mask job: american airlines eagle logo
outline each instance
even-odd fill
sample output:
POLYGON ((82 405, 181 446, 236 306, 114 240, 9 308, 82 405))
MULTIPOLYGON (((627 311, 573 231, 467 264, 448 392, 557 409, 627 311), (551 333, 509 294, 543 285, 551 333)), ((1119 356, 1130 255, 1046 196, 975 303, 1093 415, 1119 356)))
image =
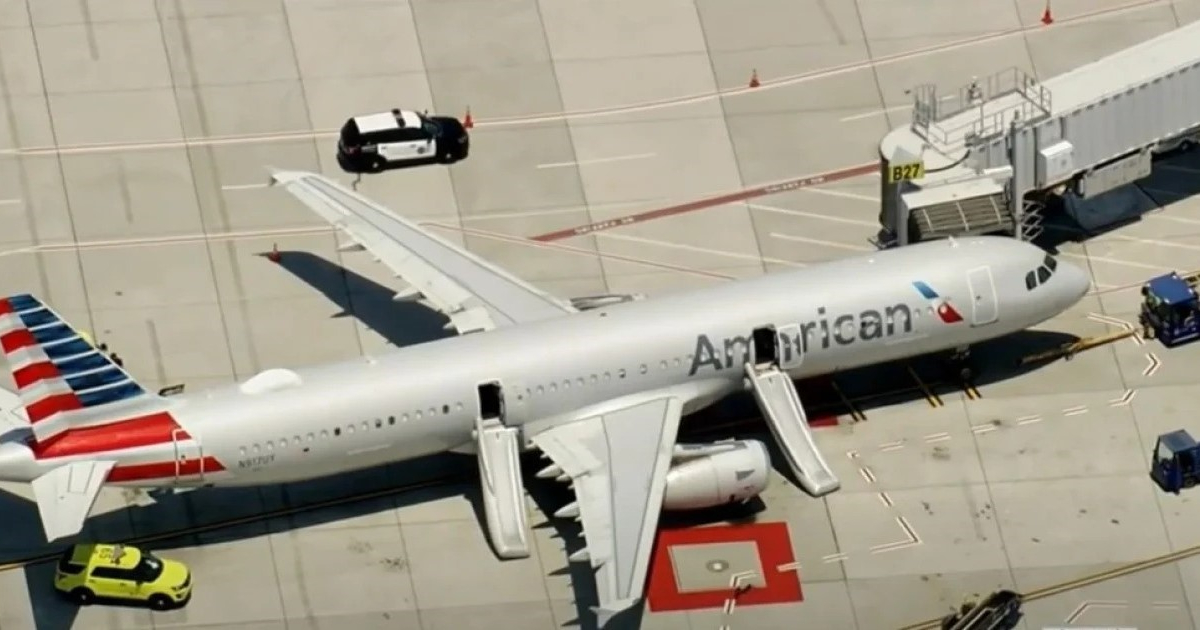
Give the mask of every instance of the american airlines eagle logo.
POLYGON ((948 299, 942 297, 927 284, 921 281, 917 281, 913 283, 914 288, 926 299, 933 303, 935 311, 939 318, 945 323, 950 324, 964 321, 962 315, 950 304, 948 299))

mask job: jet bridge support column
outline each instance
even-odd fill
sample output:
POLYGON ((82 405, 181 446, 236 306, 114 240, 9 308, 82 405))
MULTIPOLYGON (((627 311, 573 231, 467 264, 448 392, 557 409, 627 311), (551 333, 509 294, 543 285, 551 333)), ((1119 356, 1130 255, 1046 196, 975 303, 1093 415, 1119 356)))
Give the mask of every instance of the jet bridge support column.
POLYGON ((822 496, 840 489, 840 483, 818 450, 810 430, 806 415, 792 381, 780 364, 780 356, 797 356, 801 351, 786 334, 781 334, 773 327, 762 327, 753 331, 749 358, 744 369, 765 420, 797 480, 806 492, 814 496, 822 496))
POLYGON ((1014 235, 1020 240, 1031 241, 1042 233, 1041 222, 1042 218, 1035 208, 1025 203, 1025 195, 1037 188, 1036 173, 1036 153, 1037 149, 1034 128, 1023 124, 1018 115, 1014 115, 1008 133, 1008 151, 1012 174, 1007 184, 1007 205, 1013 220, 1014 235))

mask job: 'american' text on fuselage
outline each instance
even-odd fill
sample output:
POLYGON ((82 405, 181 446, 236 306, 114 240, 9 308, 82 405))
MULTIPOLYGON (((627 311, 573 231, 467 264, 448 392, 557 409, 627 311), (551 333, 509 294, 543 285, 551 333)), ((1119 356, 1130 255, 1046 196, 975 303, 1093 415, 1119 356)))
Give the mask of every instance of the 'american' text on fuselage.
MULTIPOLYGON (((819 341, 820 349, 829 349, 831 345, 846 346, 857 340, 868 341, 913 332, 911 307, 902 303, 886 307, 883 311, 868 309, 857 314, 845 313, 832 318, 827 316, 825 307, 817 308, 817 319, 799 324, 800 332, 794 335, 779 333, 783 354, 780 358, 785 362, 791 362, 797 347, 803 355, 813 350, 809 341, 819 341)), ((735 336, 722 339, 720 349, 705 333, 697 336, 689 375, 694 375, 705 365, 717 370, 730 368, 744 360, 751 340, 746 336, 735 336)))

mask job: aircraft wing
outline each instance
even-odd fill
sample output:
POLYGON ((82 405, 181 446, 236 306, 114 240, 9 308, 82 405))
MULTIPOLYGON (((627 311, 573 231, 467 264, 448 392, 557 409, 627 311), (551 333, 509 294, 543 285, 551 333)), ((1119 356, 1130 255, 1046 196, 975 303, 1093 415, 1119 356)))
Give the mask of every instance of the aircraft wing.
POLYGON ((273 171, 271 185, 282 185, 284 189, 352 239, 352 248, 366 249, 412 287, 395 295, 398 301, 422 296, 450 318, 452 326, 461 334, 491 329, 511 324, 559 316, 577 311, 569 303, 542 291, 468 251, 427 231, 335 181, 318 174, 300 171, 273 171))
POLYGON ((558 511, 555 516, 580 516, 586 548, 571 556, 572 561, 589 561, 595 572, 599 606, 595 610, 601 628, 614 615, 635 605, 643 595, 669 468, 682 412, 682 401, 676 396, 662 395, 644 399, 614 410, 550 428, 532 437, 532 441, 573 481, 576 502, 558 511))

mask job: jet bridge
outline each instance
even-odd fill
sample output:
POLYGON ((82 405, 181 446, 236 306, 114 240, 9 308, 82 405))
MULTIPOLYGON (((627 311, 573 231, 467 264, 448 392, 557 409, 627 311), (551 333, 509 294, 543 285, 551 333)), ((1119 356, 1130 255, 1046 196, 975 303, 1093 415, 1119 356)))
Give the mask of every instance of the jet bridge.
POLYGON ((1030 241, 1041 234, 1043 205, 1048 193, 1088 199, 1150 175, 1153 155, 1187 141, 1200 142, 1200 22, 1194 22, 1041 83, 1016 67, 969 83, 953 94, 940 94, 933 84, 913 88, 912 124, 891 131, 880 144, 882 184, 879 247, 888 247, 957 235, 999 233, 1030 241))
POLYGON ((798 325, 777 332, 773 326, 755 329, 752 337, 750 358, 744 367, 756 400, 771 431, 791 470, 805 491, 814 496, 822 496, 840 489, 840 483, 831 470, 815 444, 806 415, 793 382, 785 371, 786 367, 797 366, 802 359, 801 349, 793 342, 801 339, 798 325))

